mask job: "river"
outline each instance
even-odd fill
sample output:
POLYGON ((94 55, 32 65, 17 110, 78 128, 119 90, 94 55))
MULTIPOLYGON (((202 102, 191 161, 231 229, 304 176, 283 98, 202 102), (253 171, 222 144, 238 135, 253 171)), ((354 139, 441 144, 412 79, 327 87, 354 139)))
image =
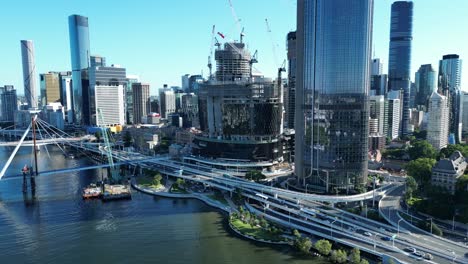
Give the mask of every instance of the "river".
MULTIPOLYGON (((81 188, 96 180, 101 175, 99 169, 38 177, 35 200, 21 193, 22 178, 5 178, 0 182, 0 263, 199 263, 323 263, 319 259, 298 257, 291 248, 283 246, 271 246, 246 240, 235 235, 227 227, 227 215, 196 200, 180 200, 155 197, 133 191, 133 200, 116 201, 104 203, 98 200, 82 201, 80 194, 81 188)), ((83 166, 92 163, 85 158, 75 159, 66 159, 59 149, 49 147, 48 154, 45 148, 41 148, 38 161, 40 171, 83 166)), ((5 175, 17 175, 25 164, 32 164, 31 148, 21 148, 5 175)), ((4 165, 13 148, 0 148, 0 165, 4 165)))

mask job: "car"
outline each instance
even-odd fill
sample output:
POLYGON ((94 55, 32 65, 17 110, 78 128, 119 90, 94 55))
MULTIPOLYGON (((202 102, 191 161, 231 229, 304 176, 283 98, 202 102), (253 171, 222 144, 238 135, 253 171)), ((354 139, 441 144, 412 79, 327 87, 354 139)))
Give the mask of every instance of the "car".
POLYGON ((432 260, 433 258, 433 257, 430 253, 426 253, 424 257, 424 258, 428 260, 432 260))
POLYGON ((420 251, 415 251, 417 252, 413 252, 414 255, 418 257, 424 257, 425 255, 425 253, 420 251))
POLYGON ((404 250, 411 253, 415 253, 416 251, 417 250, 413 247, 406 247, 404 250))
POLYGON ((381 238, 383 239, 382 240, 386 241, 390 241, 393 239, 390 237, 386 236, 381 238))
POLYGON ((372 236, 372 233, 368 232, 364 232, 365 237, 366 236, 370 236, 368 237, 372 236))

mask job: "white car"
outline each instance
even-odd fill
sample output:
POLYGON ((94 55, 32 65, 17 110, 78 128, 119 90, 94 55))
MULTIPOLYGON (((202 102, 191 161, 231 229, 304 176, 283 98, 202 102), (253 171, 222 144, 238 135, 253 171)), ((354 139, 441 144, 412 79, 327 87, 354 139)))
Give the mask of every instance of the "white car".
POLYGON ((372 236, 372 233, 368 232, 364 232, 365 237, 366 236, 370 236, 368 237, 372 236))

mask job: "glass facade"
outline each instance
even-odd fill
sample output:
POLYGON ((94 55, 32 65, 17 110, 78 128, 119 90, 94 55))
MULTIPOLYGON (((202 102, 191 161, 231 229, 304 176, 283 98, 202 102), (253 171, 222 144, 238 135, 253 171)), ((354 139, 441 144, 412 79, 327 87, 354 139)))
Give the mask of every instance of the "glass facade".
POLYGON ((76 124, 86 124, 84 113, 88 111, 83 109, 88 107, 86 98, 88 97, 87 93, 88 86, 83 84, 82 75, 87 75, 87 73, 82 73, 82 70, 87 69, 90 64, 89 60, 90 56, 89 30, 88 23, 88 18, 80 15, 71 15, 69 18, 69 30, 70 46, 72 70, 73 102, 74 120, 76 124))
POLYGON ((411 132, 409 129, 410 105, 410 94, 411 82, 410 78, 411 54, 411 49, 413 25, 413 3, 410 1, 397 1, 392 4, 391 11, 390 41, 389 48, 389 60, 388 85, 389 90, 403 90, 402 107, 401 134, 405 135, 411 132))
POLYGON ((450 108, 449 115, 449 130, 456 143, 461 142, 462 132, 462 118, 463 108, 461 86, 461 70, 462 62, 457 54, 450 54, 448 55, 444 55, 442 60, 439 63, 439 92, 443 94, 447 97, 450 108))
POLYGON ((433 69, 431 64, 426 64, 421 66, 415 75, 415 103, 416 107, 422 109, 423 111, 427 111, 430 97, 432 93, 436 91, 437 75, 435 70, 433 69))
POLYGON ((367 165, 369 102, 368 96, 370 83, 373 4, 373 0, 305 0, 298 2, 297 60, 296 107, 295 123, 296 127, 296 173, 301 183, 306 184, 317 191, 328 192, 345 190, 365 184, 367 177, 367 165))

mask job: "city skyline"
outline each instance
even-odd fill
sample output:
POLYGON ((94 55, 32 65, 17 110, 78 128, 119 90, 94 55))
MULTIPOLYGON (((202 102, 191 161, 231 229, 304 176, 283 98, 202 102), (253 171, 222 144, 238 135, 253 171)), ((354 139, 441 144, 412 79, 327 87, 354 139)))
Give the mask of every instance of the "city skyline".
MULTIPOLYGON (((18 94, 24 94, 21 73, 21 52, 17 44, 20 39, 31 39, 35 42, 37 74, 52 71, 67 71, 71 69, 68 29, 68 15, 78 14, 89 17, 90 47, 92 55, 100 55, 106 57, 109 64, 117 64, 128 69, 128 73, 139 75, 141 80, 150 84, 153 96, 166 83, 170 86, 181 86, 181 76, 185 74, 208 74, 207 59, 209 53, 212 24, 216 24, 216 32, 221 32, 226 36, 225 40, 238 39, 236 26, 227 1, 187 3, 182 6, 172 3, 148 3, 144 1, 137 1, 132 4, 103 2, 63 3, 53 0, 47 0, 43 5, 24 10, 21 4, 11 3, 5 6, 5 15, 0 18, 1 25, 14 24, 15 27, 2 29, 4 39, 9 40, 2 43, 0 54, 9 64, 0 71, 0 85, 12 84, 18 90, 18 94), (198 16, 196 10, 210 13, 210 16, 198 16), (141 37, 146 41, 136 41, 141 37)), ((464 43, 468 42, 468 37, 458 25, 468 22, 462 11, 468 9, 468 3, 462 0, 454 0, 452 5, 448 6, 444 3, 414 0, 414 34, 411 70, 411 78, 414 82, 414 74, 421 64, 432 64, 435 69, 442 55, 456 53, 462 60, 468 57, 468 48, 464 43)), ((275 77, 278 66, 286 57, 286 36, 288 32, 296 29, 296 2, 291 0, 257 1, 252 4, 248 1, 232 0, 235 11, 246 34, 245 41, 251 51, 259 50, 259 62, 256 66, 266 77, 275 77), (266 32, 265 17, 270 22, 271 33, 266 32), (271 38, 275 44, 277 61, 275 64, 271 38)), ((394 0, 375 1, 374 14, 374 57, 381 58, 384 64, 383 73, 387 72, 390 23, 390 7, 394 0)), ((467 91, 468 70, 464 67, 462 77, 462 90, 467 91)))

